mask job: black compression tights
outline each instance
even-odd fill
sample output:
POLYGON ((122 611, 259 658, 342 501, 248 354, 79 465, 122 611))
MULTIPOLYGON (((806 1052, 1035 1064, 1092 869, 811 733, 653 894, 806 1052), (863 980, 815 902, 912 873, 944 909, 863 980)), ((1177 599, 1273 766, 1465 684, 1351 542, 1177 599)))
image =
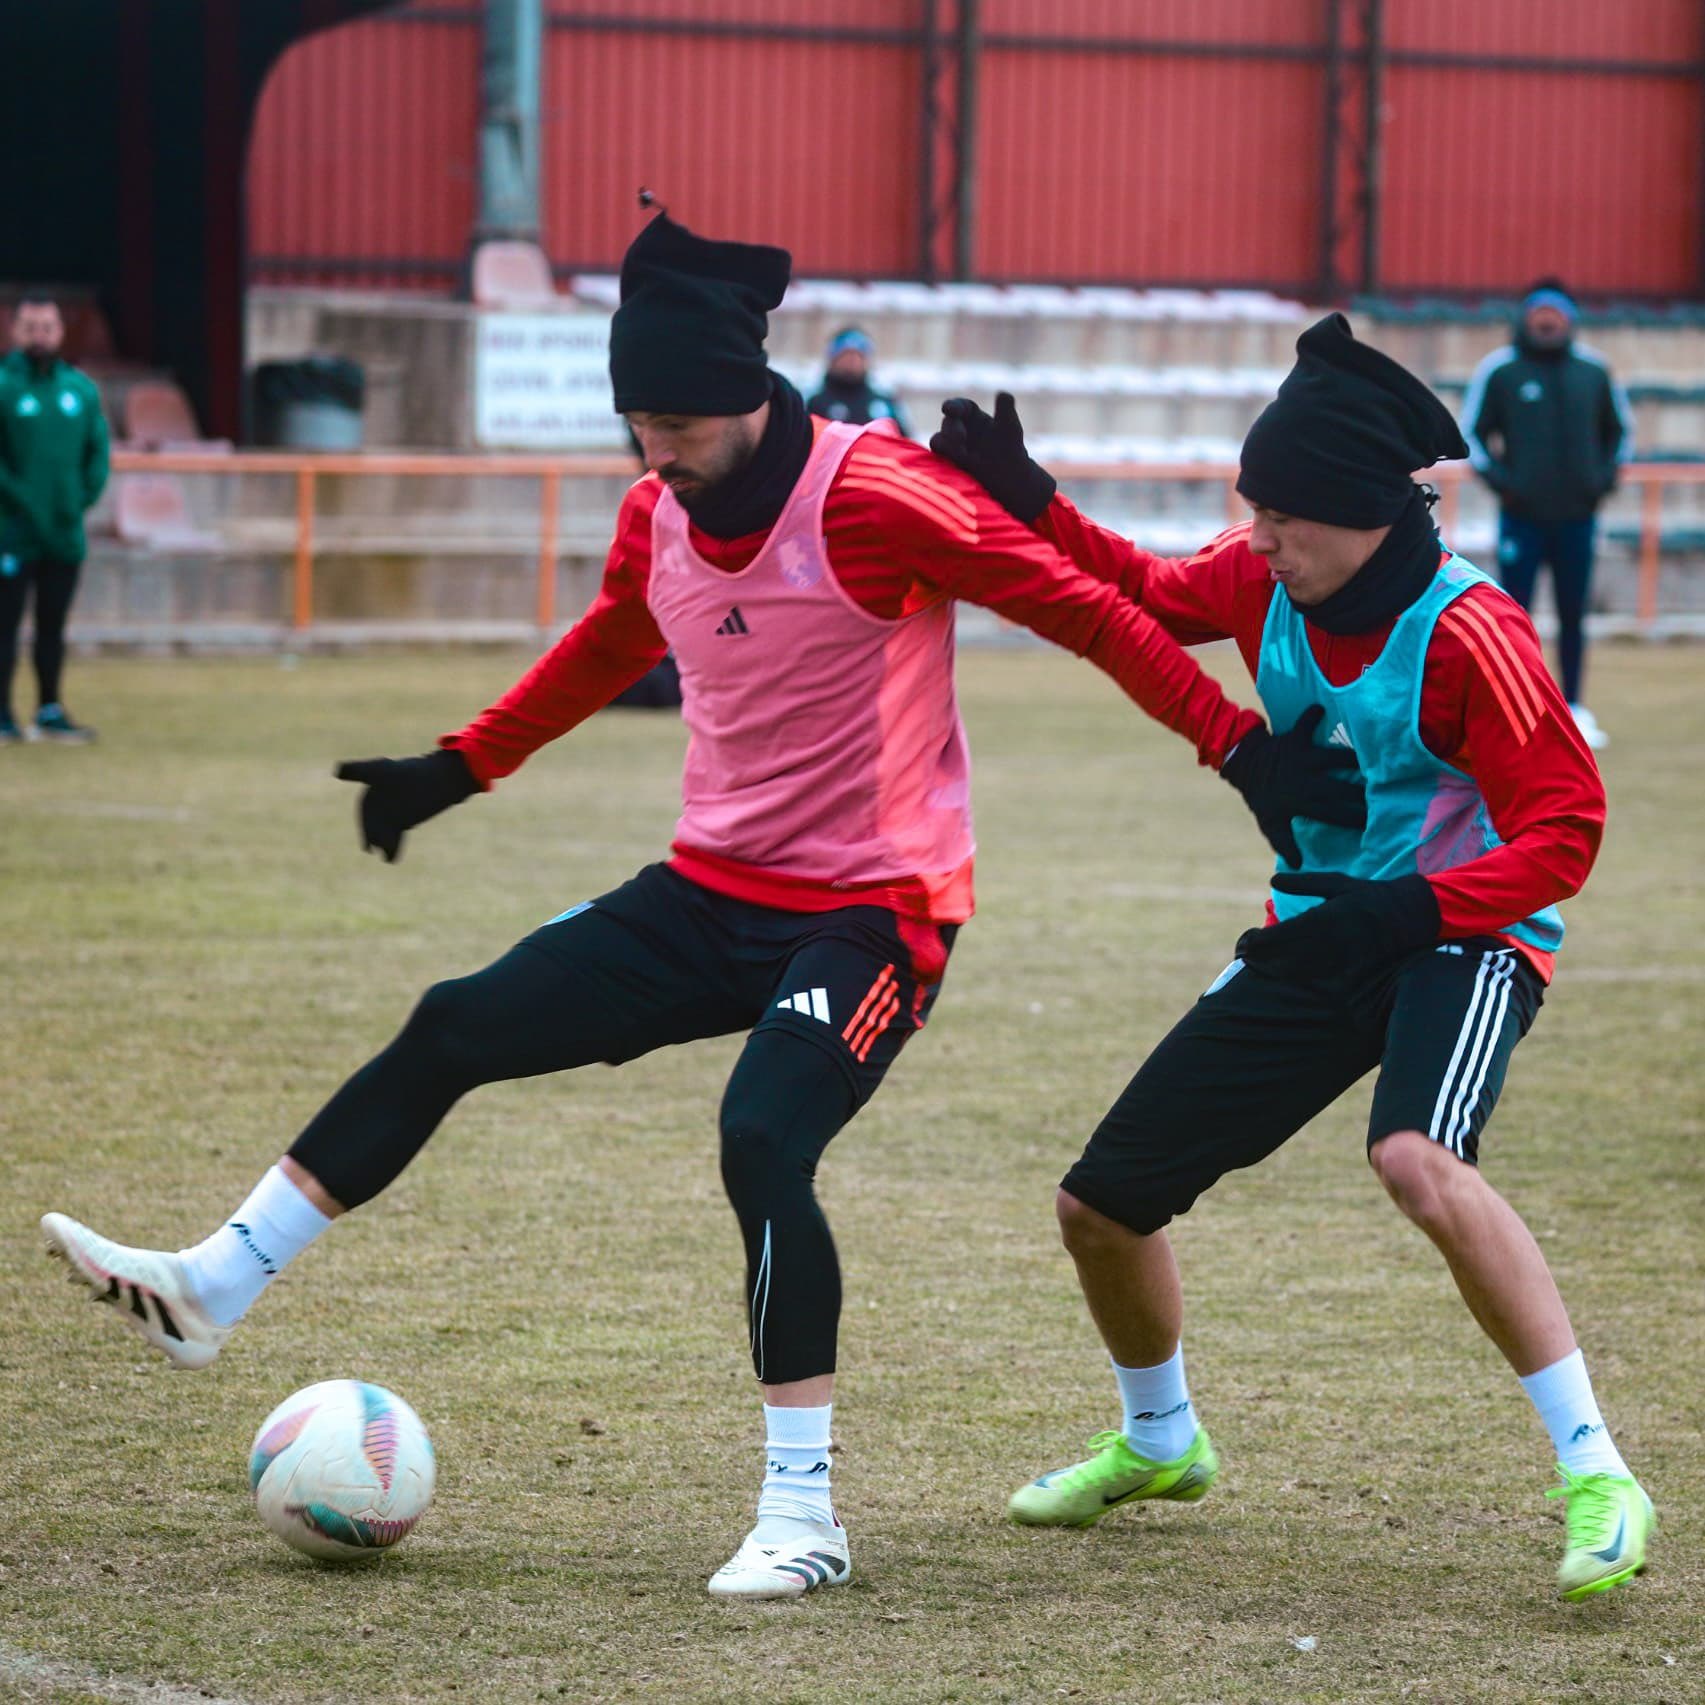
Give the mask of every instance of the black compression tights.
MULTIPOLYGON (((479 973, 429 988, 396 1039, 345 1083, 291 1146, 290 1154, 342 1205, 351 1209, 375 1197, 404 1170, 460 1097, 483 1083, 560 1071, 604 1060, 625 1059, 667 1043, 718 1032, 703 1012, 655 1013, 653 1034, 645 1035, 645 1017, 613 1000, 600 979, 523 945, 479 973)), ((774 1028, 751 1035, 727 1087, 721 1110, 722 1174, 744 1236, 753 1365, 761 1380, 778 1384, 834 1371, 841 1281, 835 1247, 812 1188, 816 1165, 829 1141, 856 1110, 854 1093, 840 1064, 824 1047, 793 1030, 774 1028)))

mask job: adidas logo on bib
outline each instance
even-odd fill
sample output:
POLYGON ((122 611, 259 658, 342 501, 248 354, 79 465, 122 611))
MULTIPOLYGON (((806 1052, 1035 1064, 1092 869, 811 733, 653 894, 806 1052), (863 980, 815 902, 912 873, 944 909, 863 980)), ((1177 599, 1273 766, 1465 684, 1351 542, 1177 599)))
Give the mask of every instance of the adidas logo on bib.
POLYGON ((1346 724, 1341 721, 1336 724, 1328 738, 1329 745, 1347 748, 1353 748, 1353 743, 1346 724))
POLYGON ((721 636, 746 636, 751 631, 740 609, 737 605, 732 608, 727 616, 714 632, 721 636))

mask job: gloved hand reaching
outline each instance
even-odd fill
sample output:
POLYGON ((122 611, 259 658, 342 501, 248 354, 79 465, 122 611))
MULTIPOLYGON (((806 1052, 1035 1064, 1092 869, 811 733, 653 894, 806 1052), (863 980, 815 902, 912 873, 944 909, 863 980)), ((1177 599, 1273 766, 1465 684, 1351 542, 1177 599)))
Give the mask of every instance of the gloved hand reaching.
POLYGON ((953 398, 944 403, 942 425, 930 441, 930 449, 970 474, 1009 514, 1026 525, 1033 525, 1055 496, 1056 482, 1025 450, 1022 426, 1011 393, 998 392, 992 417, 970 398, 953 398))
POLYGON ((480 786, 460 751, 443 748, 421 756, 402 759, 377 758, 339 763, 335 778, 366 787, 357 808, 363 851, 379 850, 388 864, 399 859, 404 833, 480 791, 480 786))
POLYGON ((1236 954, 1252 969, 1289 980, 1310 983, 1347 981, 1374 973, 1387 964, 1434 944, 1439 938, 1440 910, 1431 884, 1419 874, 1388 880, 1367 880, 1328 872, 1305 875, 1277 874, 1272 886, 1281 893, 1319 897, 1323 903, 1285 921, 1247 931, 1238 939, 1236 954))
POLYGON ((1222 763, 1219 774, 1240 792, 1274 851, 1294 869, 1304 862, 1291 821, 1300 816, 1343 828, 1360 829, 1366 825, 1366 798, 1361 783, 1345 779, 1341 772, 1356 767, 1356 756, 1349 748, 1316 745, 1312 736, 1325 715, 1323 705, 1308 706, 1291 730, 1276 736, 1263 726, 1252 729, 1222 763))

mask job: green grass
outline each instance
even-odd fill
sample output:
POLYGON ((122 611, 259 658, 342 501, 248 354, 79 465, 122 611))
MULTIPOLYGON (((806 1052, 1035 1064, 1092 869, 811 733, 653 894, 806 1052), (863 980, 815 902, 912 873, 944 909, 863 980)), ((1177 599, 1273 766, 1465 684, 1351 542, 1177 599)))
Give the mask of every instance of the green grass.
POLYGON ((1663 1526, 1646 1579, 1582 1607, 1552 1597, 1560 1540, 1544 1435, 1507 1370, 1471 1325, 1430 1246, 1389 1207, 1362 1158, 1364 1086, 1259 1169, 1231 1177, 1178 1227, 1193 1388, 1227 1466, 1206 1503, 1120 1512, 1091 1533, 1019 1532, 999 1519, 1007 1492, 1116 1418, 1112 1387, 1052 1225, 1052 1186, 1145 1051, 1223 964, 1255 905, 1267 860, 1238 800, 1091 671, 1052 654, 973 654, 961 670, 977 765, 982 916, 963 935, 936 1018, 825 1162, 821 1184, 847 1270, 836 1493, 854 1540, 856 1585, 794 1605, 731 1607, 708 1600, 703 1581, 744 1532, 759 1470, 756 1397, 744 1355, 738 1239, 718 1183, 713 1113, 736 1041, 669 1051, 622 1069, 487 1089, 465 1103, 393 1192, 337 1229, 278 1282, 209 1374, 173 1374, 72 1292, 38 1251, 36 1215, 57 1206, 125 1240, 176 1247, 215 1225, 336 1084, 387 1038, 428 981, 482 964, 535 924, 660 854, 671 827, 683 735, 667 717, 602 716, 499 791, 417 832, 397 868, 359 856, 336 758, 416 750, 509 682, 521 658, 455 655, 252 663, 129 661, 79 665, 71 702, 103 729, 98 748, 0 751, 0 1281, 0 1696, 139 1697, 100 1673, 248 1699, 1079 1700, 1699 1700, 1705 1697, 1701 1293, 1705 1182, 1705 985, 1702 981, 1705 681, 1697 651, 1600 650, 1593 701, 1610 731, 1611 836, 1589 891, 1570 907, 1567 960, 1483 1145, 1488 1174, 1529 1218, 1557 1268, 1615 1432, 1657 1499, 1663 1526), (324 1570, 279 1547, 248 1508, 243 1464, 257 1422, 292 1388, 342 1374, 393 1384, 421 1410, 440 1451, 440 1496, 418 1535, 373 1570, 324 1570))

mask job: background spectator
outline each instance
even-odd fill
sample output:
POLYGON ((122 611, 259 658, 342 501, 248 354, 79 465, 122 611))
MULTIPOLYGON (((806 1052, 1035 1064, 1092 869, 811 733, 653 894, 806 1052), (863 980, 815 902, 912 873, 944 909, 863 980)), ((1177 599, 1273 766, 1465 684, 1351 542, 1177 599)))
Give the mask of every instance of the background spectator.
POLYGON ((93 730, 74 722, 60 701, 65 628, 86 549, 83 515, 102 493, 108 474, 108 433, 95 384, 58 357, 65 329, 55 301, 27 296, 17 305, 12 324, 13 351, 0 364, 0 744, 16 744, 23 736, 12 712, 11 693, 19 631, 29 591, 34 588, 34 664, 38 686, 38 712, 29 729, 29 738, 74 742, 91 741, 93 730))
POLYGON ((806 403, 809 413, 835 421, 859 425, 890 420, 900 436, 911 437, 910 426, 896 398, 875 388, 871 381, 875 350, 872 338, 858 327, 846 327, 832 338, 826 352, 827 367, 821 387, 806 403))
POLYGON ((1511 344, 1487 355, 1475 371, 1465 401, 1462 424, 1472 464, 1501 500, 1498 571, 1503 584, 1524 607, 1530 607, 1540 566, 1549 563, 1558 612, 1560 685, 1586 741, 1597 750, 1609 740, 1583 701, 1584 625, 1592 572, 1597 508, 1615 487, 1619 466, 1633 454, 1633 426, 1627 400, 1601 355, 1574 341, 1579 309, 1559 280, 1545 279, 1534 286, 1523 301, 1511 344))

